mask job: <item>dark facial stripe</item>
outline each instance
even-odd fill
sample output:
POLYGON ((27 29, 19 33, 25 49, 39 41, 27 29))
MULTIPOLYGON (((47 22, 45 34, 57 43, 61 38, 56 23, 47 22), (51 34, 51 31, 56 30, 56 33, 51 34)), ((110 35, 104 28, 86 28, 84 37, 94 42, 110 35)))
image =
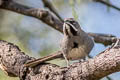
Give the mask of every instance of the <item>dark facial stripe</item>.
MULTIPOLYGON (((70 26, 70 29, 71 33, 75 36, 77 35, 77 31, 74 29, 73 29, 72 25, 71 27, 72 24, 71 23, 69 24, 65 23, 70 26), (71 25, 70 25, 70 24, 71 24, 71 25)), ((73 26, 74 26, 75 25, 73 25, 73 26)))

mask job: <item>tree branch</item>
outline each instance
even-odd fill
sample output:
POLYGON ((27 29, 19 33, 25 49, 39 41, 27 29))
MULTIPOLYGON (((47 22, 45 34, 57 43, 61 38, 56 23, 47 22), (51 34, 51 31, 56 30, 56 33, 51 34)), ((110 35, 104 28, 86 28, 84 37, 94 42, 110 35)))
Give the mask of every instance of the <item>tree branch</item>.
POLYGON ((50 1, 46 0, 42 0, 43 3, 45 7, 46 7, 57 16, 60 20, 61 21, 63 22, 63 20, 57 12, 56 10, 50 1))
POLYGON ((118 7, 114 5, 104 1, 105 0, 95 0, 93 1, 98 2, 108 6, 119 11, 120 11, 120 7, 119 9, 118 7))
MULTIPOLYGON (((51 64, 47 64, 43 63, 45 65, 39 65, 34 68, 28 68, 24 67, 24 63, 28 62, 30 60, 36 59, 26 55, 22 52, 20 50, 18 47, 10 43, 8 43, 4 41, 0 41, 0 68, 6 72, 9 76, 18 76, 22 79, 27 80, 38 80, 55 79, 59 80, 62 79, 69 80, 67 79, 72 79, 97 80, 105 76, 114 72, 119 71, 118 65, 119 67, 120 63, 119 58, 120 55, 119 50, 120 46, 119 45, 115 46, 112 47, 103 52, 98 56, 93 59, 88 59, 90 60, 79 63, 75 63, 71 66, 68 68, 60 68, 59 66, 51 64), (114 64, 112 64, 113 62, 111 61, 116 61, 114 64), (115 60, 117 57, 118 61, 116 60, 115 60), (103 62, 104 59, 106 62, 103 62), (114 55, 114 53, 116 54, 118 55, 114 55), (113 53, 110 55, 108 54, 113 53), (114 52, 115 50, 116 52, 116 53, 114 52), (106 72, 103 72, 104 70, 106 72), (115 58, 110 58, 113 57, 115 58), (113 71, 110 70, 112 69, 113 71), (101 74, 102 71, 103 73, 101 74), (102 62, 101 60, 102 58, 102 62), (106 64, 107 63, 107 66, 106 64)), ((30 7, 15 3, 16 2, 4 0, 0 5, 2 4, 2 6, 0 6, 0 8, 5 9, 12 11, 29 16, 35 17, 36 18, 44 22, 45 23, 61 32, 62 32, 62 25, 63 23, 59 20, 57 19, 47 11, 45 10, 35 9, 30 7)), ((94 33, 88 33, 88 35, 92 36, 94 39, 96 43, 101 43, 105 45, 111 45, 111 44, 116 42, 117 38, 115 36, 111 35, 102 34, 94 33)))
MULTIPOLYGON (((63 25, 62 27, 63 23, 58 19, 57 19, 51 14, 47 11, 46 10, 42 10, 33 8, 23 5, 13 2, 15 1, 11 1, 7 2, 9 1, 4 1, 0 7, 2 9, 4 9, 19 13, 24 15, 34 17, 49 25, 51 27, 61 32, 62 32, 63 25)), ((93 33, 88 33, 88 35, 92 36, 94 39, 96 43, 101 43, 105 45, 112 45, 110 44, 116 41, 116 40, 115 36, 114 39, 112 39, 110 38, 114 36, 109 36, 109 34, 102 34, 104 35, 93 33)))
POLYGON ((113 43, 114 43, 118 40, 117 39, 114 35, 109 34, 105 34, 95 33, 88 33, 88 35, 93 37, 95 42, 97 43, 101 43, 105 45, 105 46, 110 45, 113 43))
POLYGON ((62 31, 62 22, 59 20, 55 18, 53 18, 55 17, 48 12, 48 11, 40 9, 37 9, 23 5, 17 3, 13 1, 7 2, 9 1, 4 1, 2 5, 0 7, 2 9, 4 9, 19 13, 24 15, 34 17, 38 19, 52 27, 57 30, 60 29, 61 33, 62 31))
POLYGON ((13 75, 15 76, 19 76, 21 80, 54 80, 52 79, 59 80, 97 80, 102 78, 112 73, 120 71, 120 42, 116 43, 115 46, 113 46, 109 48, 102 52, 94 58, 93 59, 89 59, 86 61, 81 62, 77 63, 74 63, 70 66, 66 68, 67 67, 62 68, 56 65, 52 64, 45 63, 35 66, 37 67, 32 68, 28 68, 24 67, 24 64, 30 60, 32 60, 35 58, 30 57, 22 52, 17 46, 10 43, 4 41, 0 41, 0 68, 6 72, 9 76, 13 75))

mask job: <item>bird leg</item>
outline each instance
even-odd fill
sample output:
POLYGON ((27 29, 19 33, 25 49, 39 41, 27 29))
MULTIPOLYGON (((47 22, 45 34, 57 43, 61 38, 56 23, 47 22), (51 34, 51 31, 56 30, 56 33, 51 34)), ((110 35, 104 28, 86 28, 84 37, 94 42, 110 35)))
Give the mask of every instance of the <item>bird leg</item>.
POLYGON ((66 56, 63 50, 62 49, 62 53, 67 65, 67 68, 70 64, 69 61, 66 56))

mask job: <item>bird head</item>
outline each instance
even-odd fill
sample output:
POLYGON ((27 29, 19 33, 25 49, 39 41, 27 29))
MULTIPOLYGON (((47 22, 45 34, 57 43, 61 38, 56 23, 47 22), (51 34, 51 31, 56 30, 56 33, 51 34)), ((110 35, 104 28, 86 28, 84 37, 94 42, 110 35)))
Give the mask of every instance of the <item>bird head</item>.
POLYGON ((70 36, 77 36, 78 33, 81 29, 79 23, 73 18, 68 18, 64 20, 63 29, 64 34, 70 36))

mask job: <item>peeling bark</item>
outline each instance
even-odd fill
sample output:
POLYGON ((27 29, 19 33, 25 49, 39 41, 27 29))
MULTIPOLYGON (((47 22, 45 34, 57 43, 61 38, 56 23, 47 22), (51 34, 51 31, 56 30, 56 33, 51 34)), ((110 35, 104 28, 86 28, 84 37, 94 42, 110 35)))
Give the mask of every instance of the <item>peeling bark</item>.
POLYGON ((120 71, 120 45, 118 45, 118 44, 109 48, 102 52, 94 58, 93 59, 89 59, 85 61, 76 63, 74 63, 68 67, 61 67, 54 64, 45 63, 37 65, 36 67, 32 68, 28 67, 30 68, 25 67, 24 64, 29 61, 35 59, 35 58, 30 57, 22 52, 17 46, 11 43, 9 43, 5 41, 0 41, 0 66, 2 66, 4 71, 10 76, 16 76, 20 78, 22 80, 97 80, 102 78, 112 73, 120 71))

